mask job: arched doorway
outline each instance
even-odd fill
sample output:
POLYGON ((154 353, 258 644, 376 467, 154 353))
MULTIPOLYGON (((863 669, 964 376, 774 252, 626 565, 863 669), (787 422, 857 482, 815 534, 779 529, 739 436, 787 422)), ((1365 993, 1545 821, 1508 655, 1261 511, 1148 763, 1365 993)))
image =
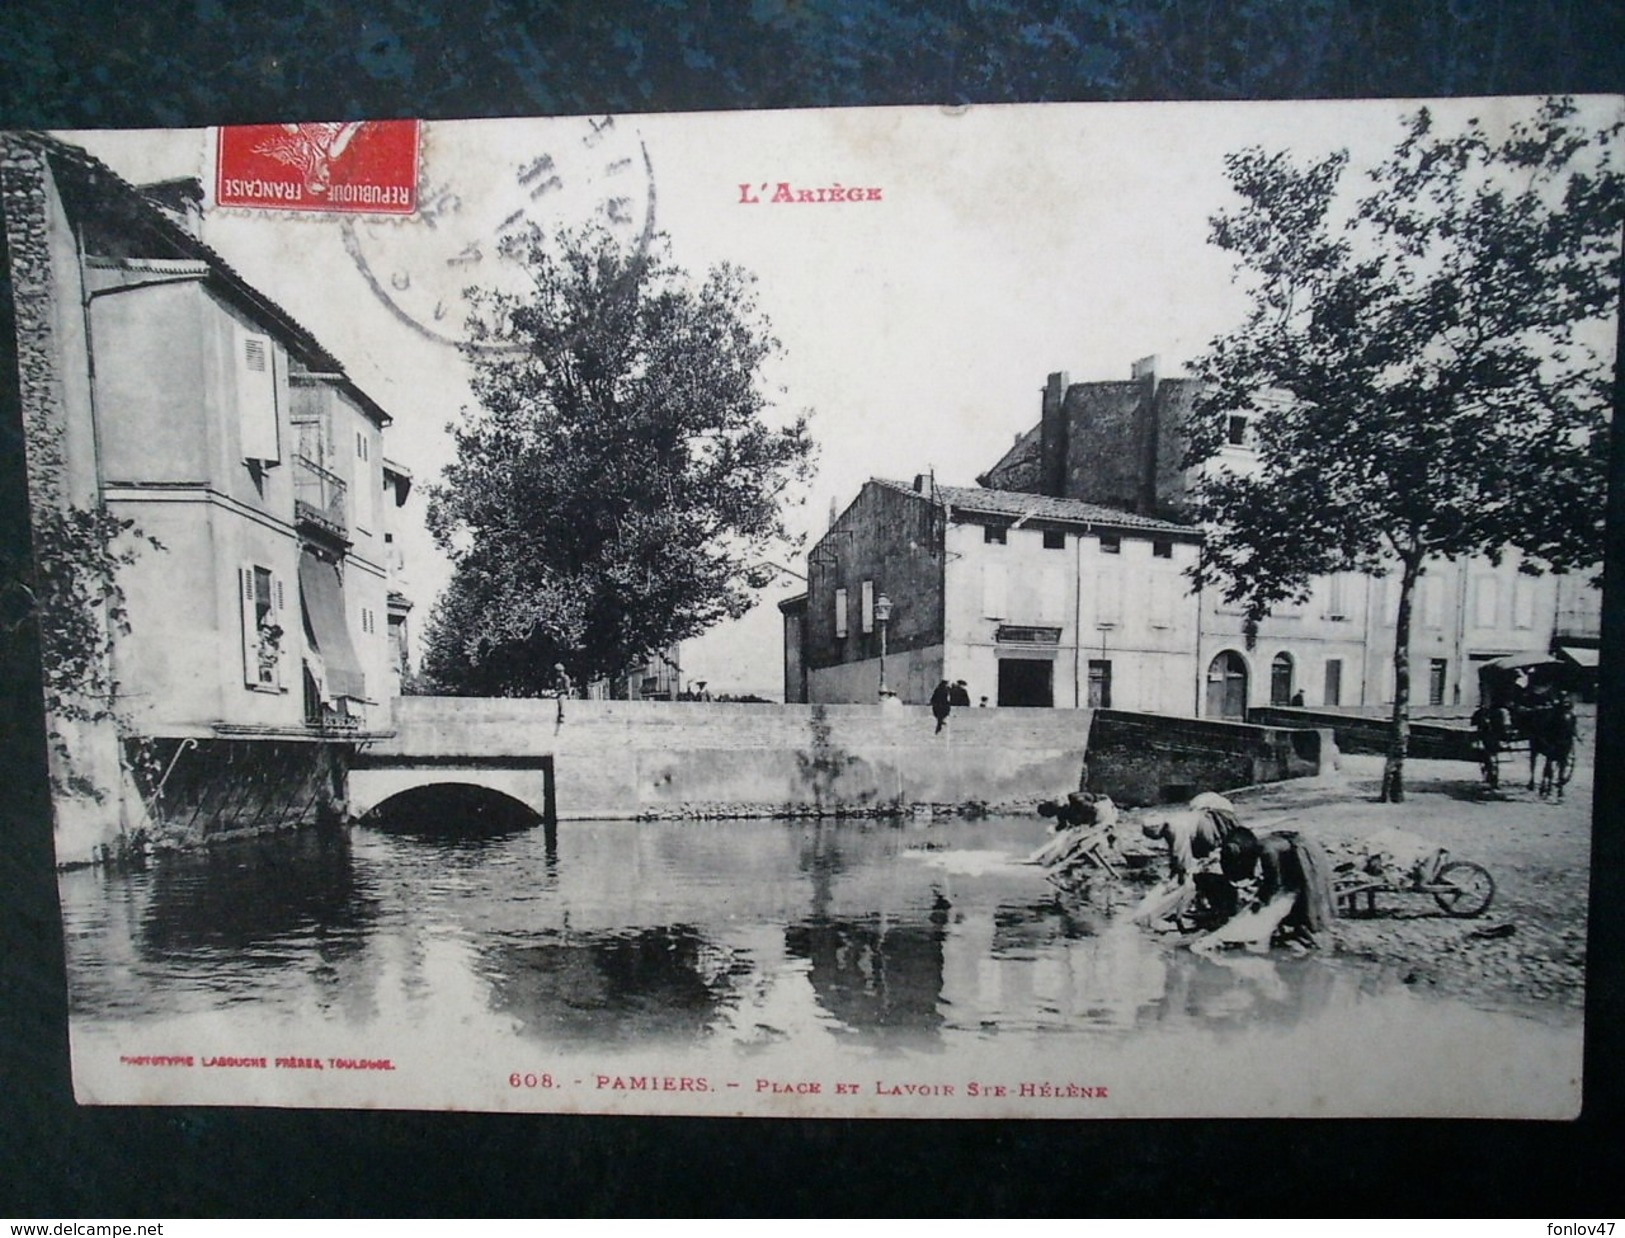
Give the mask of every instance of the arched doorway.
POLYGON ((1286 706, 1291 704, 1294 688, 1294 663, 1291 655, 1283 651, 1276 655, 1271 663, 1270 704, 1276 706, 1286 706))
POLYGON ((1248 673, 1246 663, 1241 654, 1227 649, 1215 657, 1208 670, 1205 716, 1216 718, 1245 720, 1248 697, 1248 673))

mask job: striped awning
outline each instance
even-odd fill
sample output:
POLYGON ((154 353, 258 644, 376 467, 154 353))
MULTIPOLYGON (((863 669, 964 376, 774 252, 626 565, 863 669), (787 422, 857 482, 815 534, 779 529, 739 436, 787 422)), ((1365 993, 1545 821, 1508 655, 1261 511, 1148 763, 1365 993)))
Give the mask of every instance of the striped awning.
POLYGON ((366 700, 364 675, 350 634, 341 579, 337 565, 322 559, 308 549, 302 551, 299 572, 301 600, 305 616, 307 633, 320 657, 328 696, 366 700))

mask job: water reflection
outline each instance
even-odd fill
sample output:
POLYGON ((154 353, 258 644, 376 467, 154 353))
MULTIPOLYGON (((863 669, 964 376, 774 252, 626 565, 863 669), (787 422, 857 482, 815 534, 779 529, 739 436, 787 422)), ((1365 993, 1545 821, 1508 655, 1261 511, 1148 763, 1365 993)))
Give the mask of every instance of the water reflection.
POLYGON ((930 1042, 945 1020, 940 1009, 944 978, 944 948, 949 920, 947 900, 938 892, 929 913, 921 918, 896 919, 878 913, 855 921, 815 917, 785 929, 785 948, 790 957, 809 961, 808 979, 820 1005, 846 1031, 882 1043, 896 1039, 930 1042))
POLYGON ((566 823, 553 838, 540 828, 466 835, 433 828, 273 838, 196 857, 157 859, 145 873, 64 873, 60 882, 75 1018, 113 1023, 241 1007, 290 1023, 330 1019, 444 1038, 484 1025, 535 1044, 626 1046, 726 1041, 748 1052, 782 1041, 815 1045, 832 1037, 871 1048, 942 1051, 967 1038, 1026 1037, 1012 1042, 1038 1052, 1038 1038, 1069 1032, 1128 1037, 1310 1025, 1379 982, 1357 964, 1326 957, 1199 956, 1126 923, 1120 912, 1138 891, 1102 886, 1083 898, 1053 890, 1038 869, 1018 863, 1044 835, 1041 821, 1006 818, 972 822, 853 823, 566 823))
POLYGON ((245 841, 198 855, 166 858, 148 867, 149 897, 140 923, 139 952, 146 961, 161 962, 197 955, 233 954, 251 968, 283 966, 306 945, 327 961, 358 952, 377 910, 377 897, 351 863, 348 835, 319 829, 296 837, 245 841))
POLYGON ((624 1042, 651 1039, 696 1039, 707 1033, 734 998, 736 985, 753 970, 742 954, 720 947, 691 925, 674 925, 619 933, 547 934, 536 942, 501 942, 482 952, 479 965, 491 985, 493 1009, 517 1016, 524 1035, 546 1041, 624 1042))

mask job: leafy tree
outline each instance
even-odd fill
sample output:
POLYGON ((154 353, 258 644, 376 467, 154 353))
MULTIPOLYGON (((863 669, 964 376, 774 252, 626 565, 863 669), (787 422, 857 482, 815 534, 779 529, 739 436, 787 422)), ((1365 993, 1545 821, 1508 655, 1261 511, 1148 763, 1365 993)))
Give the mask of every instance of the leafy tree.
POLYGON ((1210 241, 1231 253, 1254 302, 1243 324, 1214 340, 1194 369, 1207 384, 1193 411, 1188 466, 1214 461, 1224 440, 1226 414, 1249 412, 1256 435, 1256 470, 1243 474, 1209 465, 1197 490, 1197 511, 1215 529, 1197 576, 1245 606, 1252 625, 1283 601, 1306 599, 1314 575, 1347 570, 1398 575, 1395 701, 1382 798, 1402 800, 1409 711, 1409 648, 1414 588, 1434 558, 1483 555, 1497 562, 1510 546, 1559 571, 1594 566, 1602 555, 1612 358, 1604 328, 1616 310, 1624 183, 1615 163, 1620 122, 1588 129, 1570 100, 1553 99, 1499 133, 1475 118, 1456 133, 1440 133, 1426 108, 1405 118, 1404 137, 1352 200, 1340 195, 1346 152, 1304 164, 1253 147, 1226 157, 1227 175, 1243 203, 1212 216, 1210 241))
POLYGON ((477 290, 467 351, 477 403, 452 427, 457 457, 429 498, 429 526, 453 560, 454 576, 431 621, 423 669, 444 689, 463 692, 528 696, 548 691, 554 662, 564 663, 577 682, 620 674, 650 653, 743 613, 773 572, 762 556, 787 536, 780 510, 792 485, 807 478, 813 449, 804 414, 782 429, 769 428, 762 368, 781 348, 756 304, 753 276, 724 264, 697 282, 668 259, 662 239, 650 253, 626 253, 604 230, 514 237, 504 251, 528 270, 535 290, 524 297, 477 290))

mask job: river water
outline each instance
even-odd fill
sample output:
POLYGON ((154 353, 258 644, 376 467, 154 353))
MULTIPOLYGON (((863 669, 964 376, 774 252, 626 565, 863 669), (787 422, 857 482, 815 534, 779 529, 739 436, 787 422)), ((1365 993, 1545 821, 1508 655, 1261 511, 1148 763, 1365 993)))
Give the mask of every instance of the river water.
POLYGON ((1144 887, 1101 880, 1083 897, 1058 891, 1021 859, 1046 837, 1040 819, 666 823, 572 822, 481 837, 356 829, 237 843, 203 855, 157 859, 142 872, 66 872, 61 878, 77 1077, 83 1099, 136 1099, 669 1112, 1089 1114, 1338 1112, 1564 1114, 1578 1101, 1580 1032, 1412 993, 1396 979, 1331 955, 1204 958, 1127 924, 1121 914, 1144 887), (269 1061, 332 1061, 389 1062, 390 1074, 269 1068, 269 1061), (191 1068, 132 1067, 133 1057, 197 1054, 191 1068), (660 1076, 663 1092, 632 1091, 631 1076, 660 1076), (267 1068, 199 1069, 205 1056, 267 1068), (857 1093, 832 1094, 848 1075, 857 1093))

